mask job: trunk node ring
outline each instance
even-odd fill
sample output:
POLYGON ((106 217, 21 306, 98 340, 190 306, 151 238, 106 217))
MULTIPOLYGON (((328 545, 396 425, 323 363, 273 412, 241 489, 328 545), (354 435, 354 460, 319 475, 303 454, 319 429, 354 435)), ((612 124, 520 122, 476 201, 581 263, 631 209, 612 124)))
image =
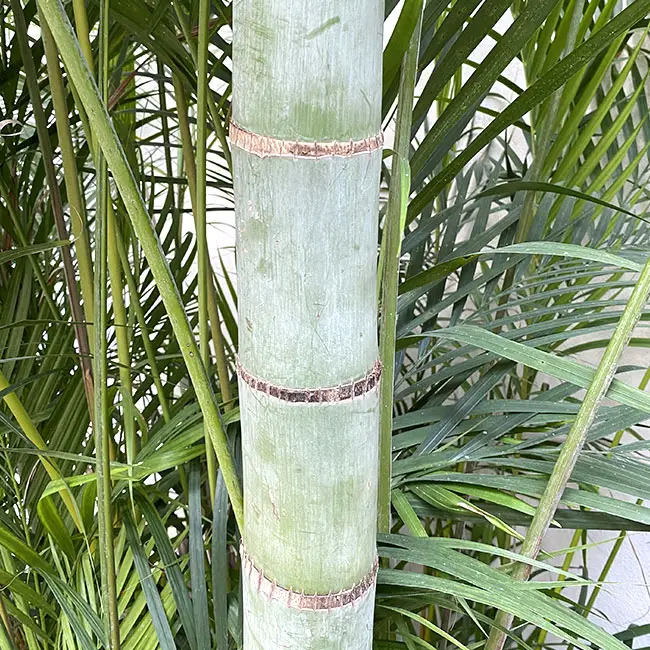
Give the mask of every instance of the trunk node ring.
POLYGON ((284 140, 253 132, 231 121, 229 129, 231 144, 247 152, 262 158, 269 157, 281 157, 319 159, 333 157, 349 157, 372 153, 383 148, 383 133, 379 133, 360 140, 353 140, 342 142, 331 141, 327 142, 295 141, 284 140))
POLYGON ((253 389, 281 400, 293 403, 334 403, 356 398, 362 396, 379 386, 382 370, 382 364, 378 359, 369 371, 362 377, 354 381, 331 387, 303 389, 297 388, 288 388, 275 385, 270 382, 255 377, 243 367, 238 357, 236 363, 238 376, 253 389))
POLYGON ((307 610, 329 610, 354 605, 371 589, 375 589, 378 567, 378 557, 376 556, 370 571, 357 583, 350 588, 333 593, 323 594, 307 594, 295 590, 291 587, 285 588, 277 584, 276 580, 271 580, 265 576, 263 570, 257 568, 248 554, 242 541, 240 545, 240 555, 242 563, 242 575, 247 576, 250 585, 259 593, 272 600, 279 601, 289 608, 307 610))

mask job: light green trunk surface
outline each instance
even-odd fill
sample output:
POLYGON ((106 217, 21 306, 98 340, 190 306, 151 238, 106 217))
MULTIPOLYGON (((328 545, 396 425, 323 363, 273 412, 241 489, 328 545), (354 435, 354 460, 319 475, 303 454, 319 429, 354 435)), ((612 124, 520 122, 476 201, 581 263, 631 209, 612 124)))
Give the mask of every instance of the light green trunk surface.
POLYGON ((300 141, 342 141, 361 139, 379 133, 381 119, 383 3, 375 0, 238 0, 233 5, 233 109, 236 122, 251 131, 276 138, 300 141))
POLYGON ((261 596, 255 589, 247 588, 245 582, 244 597, 245 620, 244 625, 244 645, 247 650, 327 650, 333 649, 360 650, 371 649, 372 637, 375 588, 368 591, 356 603, 330 610, 289 610, 278 602, 261 596))
MULTIPOLYGON (((284 388, 315 389, 343 385, 367 375, 377 358, 376 270, 378 197, 381 151, 328 158, 262 157, 233 146, 237 230, 237 264, 239 303, 239 351, 241 366, 254 377, 284 388)), ((323 404, 287 402, 254 389, 240 379, 245 524, 242 538, 249 557, 265 579, 295 593, 328 595, 350 589, 371 572, 375 558, 376 502, 378 451, 378 389, 353 399, 323 404)), ((323 0, 241 0, 233 6, 233 122, 248 131, 273 138, 302 142, 356 141, 378 135, 380 127, 383 2, 376 0, 323 0)), ((370 650, 372 639, 374 587, 349 604, 328 609, 301 609, 259 592, 259 579, 243 574, 245 650, 370 650)))

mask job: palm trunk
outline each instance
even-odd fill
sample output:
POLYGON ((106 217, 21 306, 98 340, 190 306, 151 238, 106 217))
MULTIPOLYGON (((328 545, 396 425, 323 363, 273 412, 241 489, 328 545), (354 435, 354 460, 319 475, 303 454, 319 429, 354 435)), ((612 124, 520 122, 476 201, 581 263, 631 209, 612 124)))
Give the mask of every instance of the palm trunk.
POLYGON ((233 121, 231 128, 236 199, 239 303, 239 380, 242 430, 245 522, 242 547, 244 591, 244 643, 246 649, 362 649, 371 647, 376 560, 375 542, 378 440, 376 253, 379 174, 382 154, 380 129, 383 4, 380 0, 283 0, 242 0, 233 4, 233 121))

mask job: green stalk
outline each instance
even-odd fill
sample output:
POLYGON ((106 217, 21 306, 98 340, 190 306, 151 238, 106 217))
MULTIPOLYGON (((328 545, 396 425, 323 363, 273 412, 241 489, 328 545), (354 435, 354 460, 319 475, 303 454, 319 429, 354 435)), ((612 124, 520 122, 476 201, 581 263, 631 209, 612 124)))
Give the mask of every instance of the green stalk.
MULTIPOLYGON (((618 538, 616 539, 596 581, 596 583, 584 608, 584 616, 587 617, 591 612, 617 556, 621 549, 623 544, 627 538, 628 532, 623 530, 618 538)), ((650 369, 647 369, 639 385, 640 389, 644 391, 650 381, 650 369)), ((625 430, 620 430, 614 437, 610 446, 613 450, 619 444, 625 430)), ((643 499, 637 499, 635 503, 638 505, 643 505, 643 499)), ((566 650, 572 650, 574 646, 570 645, 566 650)))
MULTIPOLYGON (((73 232, 75 232, 75 224, 81 224, 74 236, 77 241, 79 268, 85 315, 88 322, 94 322, 93 293, 92 289, 93 283, 91 259, 85 226, 86 222, 85 211, 81 197, 74 153, 68 118, 63 81, 58 63, 56 47, 46 22, 42 20, 42 32, 48 64, 48 69, 64 166, 64 173, 72 215, 77 217, 73 222, 73 232)), ((119 369, 127 454, 127 461, 131 463, 135 455, 135 420, 130 371, 130 359, 126 313, 122 292, 122 281, 118 254, 115 216, 110 201, 107 205, 108 213, 108 266, 111 283, 112 301, 115 320, 119 369)), ((81 43, 85 43, 85 55, 92 64, 92 54, 89 43, 87 21, 84 7, 75 2, 75 14, 80 22, 77 27, 81 43)), ((92 334, 92 329, 89 325, 89 333, 92 334)))
POLYGON ((212 338, 215 349, 217 372, 222 401, 222 406, 224 411, 230 411, 234 404, 231 403, 232 397, 229 380, 229 372, 225 349, 225 344, 222 333, 219 314, 217 304, 217 297, 213 274, 209 268, 210 273, 208 281, 208 289, 210 293, 209 297, 208 306, 212 338))
MULTIPOLYGON (((97 209, 95 223, 95 310, 96 314, 94 360, 96 388, 95 395, 95 417, 94 422, 97 483, 98 532, 102 596, 105 624, 110 650, 120 650, 120 637, 113 533, 112 488, 110 473, 110 430, 107 362, 108 352, 107 329, 108 325, 107 306, 109 223, 109 210, 110 194, 106 161, 101 151, 96 151, 97 198, 97 209)), ((100 97, 105 103, 108 93, 108 0, 104 0, 100 6, 100 76, 100 97)))
POLYGON ((133 402, 133 388, 131 376, 131 362, 129 336, 129 331, 123 293, 123 281, 119 256, 118 242, 122 238, 117 229, 116 217, 109 197, 106 205, 107 209, 107 238, 108 244, 107 259, 110 282, 118 360, 119 364, 120 392, 122 400, 122 406, 127 460, 129 464, 133 463, 137 451, 136 446, 136 425, 135 406, 133 402))
POLYGON ((54 111, 57 131, 62 157, 64 178, 70 211, 72 231, 75 240, 81 292, 89 340, 93 339, 94 333, 91 325, 94 321, 94 307, 92 263, 87 227, 87 220, 84 201, 81 192, 78 171, 67 109, 66 95, 55 43, 46 22, 41 20, 41 32, 46 59, 50 89, 54 111))
MULTIPOLYGON (((226 137, 226 132, 223 124, 219 116, 219 112, 211 92, 206 93, 207 104, 216 134, 222 148, 225 160, 230 171, 232 174, 232 161, 230 149, 226 137)), ((198 51, 189 26, 187 21, 178 3, 173 4, 182 31, 188 46, 194 65, 198 68, 200 64, 198 51)))
POLYGON ((94 129, 94 133, 102 149, 135 231, 149 264, 155 281, 167 311, 203 413, 206 429, 212 440, 238 523, 241 527, 243 523, 243 512, 241 490, 206 370, 202 362, 183 307, 158 239, 116 133, 104 106, 101 101, 91 73, 79 49, 77 41, 60 0, 40 0, 40 7, 55 38, 68 73, 77 89, 94 129))
MULTIPOLYGON (((589 616, 594 606, 596 600, 602 589, 604 583, 624 542, 627 538, 627 531, 621 531, 620 536, 616 539, 596 581, 596 584, 585 606, 584 613, 585 617, 589 616)), ((637 499, 635 503, 640 506, 643 502, 643 499, 637 499)), ((569 646, 566 650, 571 650, 574 646, 569 646)))
MULTIPOLYGON (((605 563, 602 568, 593 590, 583 611, 584 616, 588 616, 592 609, 610 570, 627 536, 627 531, 621 531, 621 534, 615 541, 605 563)), ((568 571, 572 560, 576 551, 574 547, 578 546, 581 538, 585 531, 577 528, 574 532, 570 545, 571 550, 567 553, 562 566, 562 571, 568 571)), ((644 375, 639 385, 640 390, 645 390, 650 380, 650 368, 644 375)), ((625 430, 620 430, 615 435, 610 445, 611 450, 619 444, 625 430)), ((541 648, 548 634, 546 630, 541 630, 537 642, 541 648)), ((641 505, 644 501, 638 498, 635 505, 641 505)), ((565 579, 563 575, 559 575, 557 579, 562 582, 565 579)), ((556 593, 561 593, 562 587, 555 588, 556 593)), ((569 646, 567 650, 571 650, 573 646, 569 646)))
MULTIPOLYGON (((207 370, 210 365, 208 319, 208 283, 210 279, 208 272, 208 255, 206 225, 207 142, 207 110, 208 76, 207 64, 208 52, 208 38, 209 0, 199 0, 199 25, 198 40, 197 121, 196 172, 196 199, 195 222, 198 261, 199 333, 199 343, 202 361, 207 370)), ((210 437, 205 438, 209 491, 210 497, 213 502, 216 492, 216 460, 210 437)))
POLYGON ((176 104, 176 111, 178 119, 179 129, 185 173, 187 178, 191 204, 194 215, 197 208, 197 201, 196 162, 194 156, 191 132, 190 128, 189 115, 186 93, 182 82, 178 75, 173 74, 172 78, 174 89, 174 97, 176 104))
POLYGON ((391 527, 392 428, 398 284, 402 237, 404 231, 408 198, 410 194, 410 174, 408 162, 411 136, 412 110, 419 54, 422 14, 422 10, 412 35, 402 65, 396 121, 395 155, 392 168, 391 181, 382 242, 384 257, 381 272, 381 312, 379 336, 379 347, 383 370, 380 395, 379 477, 378 482, 378 532, 389 533, 391 527))
POLYGON ((74 18, 79 45, 91 72, 94 76, 94 66, 92 50, 89 35, 89 28, 85 3, 85 0, 72 0, 74 18))
MULTIPOLYGON (((127 457, 127 462, 132 463, 136 453, 135 436, 135 409, 132 396, 133 392, 130 371, 130 358, 126 311, 123 296, 123 288, 118 250, 118 235, 116 220, 112 204, 109 199, 107 206, 108 267, 115 324, 120 378, 120 393, 122 398, 127 457)), ((74 0, 73 5, 78 38, 91 71, 93 67, 92 51, 89 38, 87 17, 84 3, 74 0)), ((80 273, 83 292, 84 280, 92 282, 92 271, 83 271, 80 257, 80 273)), ((91 302, 91 315, 86 314, 87 320, 94 321, 91 302)), ((49 39, 53 39, 46 22, 44 23, 49 39)), ((85 213, 80 212, 84 224, 86 223, 85 213)), ((90 265, 90 256, 88 252, 86 264, 90 265)), ((73 157, 69 168, 73 169, 72 164, 76 165, 73 157)), ((78 181, 73 189, 78 192, 78 181)), ((66 122, 69 137, 69 125, 66 118, 66 122)), ((91 150, 95 151, 96 147, 91 144, 91 150)), ((71 210, 75 208, 71 199, 71 210)), ((60 69, 56 66, 60 78, 60 69)), ((51 46, 55 48, 53 41, 51 46)))
MULTIPOLYGON (((79 45, 92 76, 95 77, 95 69, 90 36, 85 0, 72 0, 74 20, 77 38, 79 45)), ((70 88, 79 117, 85 132, 92 135, 88 121, 88 116, 78 95, 75 85, 70 83, 70 88)), ((97 146, 94 136, 86 140, 94 160, 97 146)))
POLYGON ((247 650, 370 650, 372 643, 377 515, 379 392, 377 388, 377 245, 379 182, 382 158, 380 144, 383 1, 375 0, 296 1, 258 0, 233 6, 233 120, 231 130, 236 215, 240 377, 239 384, 246 519, 242 539, 247 558, 243 578, 244 646, 247 650), (332 401, 323 400, 322 389, 347 386, 347 392, 332 392, 332 401), (335 593, 356 594, 352 604, 339 605, 335 593), (350 382, 361 380, 356 398, 350 398, 350 382), (322 597, 320 609, 315 606, 314 594, 322 597))
MULTIPOLYGON (((645 264, 619 322, 596 370, 593 381, 589 387, 571 428, 562 447, 523 543, 520 553, 526 557, 535 559, 540 551, 544 537, 550 526, 561 498, 586 439, 590 427, 615 375, 618 364, 634 328, 638 322, 650 291, 650 261, 645 264)), ((514 616, 499 610, 485 650, 501 650, 507 635, 498 628, 510 629, 514 616)), ((518 580, 527 580, 532 569, 532 565, 519 563, 514 570, 513 577, 518 580)))
MULTIPOLYGON (((164 145, 163 147, 164 153, 166 174, 170 178, 174 178, 174 171, 172 163, 171 148, 171 141, 169 125, 167 101, 167 90, 165 82, 165 67, 162 61, 158 58, 157 63, 158 89, 158 95, 160 103, 160 119, 164 145)), ((168 190, 171 195, 173 203, 174 195, 174 186, 171 182, 168 190)))
MULTIPOLYGON (((192 209, 196 224, 199 213, 197 194, 198 187, 196 166, 193 154, 192 140, 188 115, 187 101, 183 84, 177 75, 173 75, 173 80, 178 120, 185 171, 187 177, 192 209)), ((220 323, 214 279, 209 257, 206 251, 206 273, 208 274, 207 285, 208 292, 207 299, 210 324, 217 365, 217 374, 222 396, 222 403, 226 404, 223 410, 228 410, 232 407, 229 403, 232 398, 230 389, 228 369, 223 338, 220 323)))
MULTIPOLYGON (((58 236, 62 240, 68 240, 68 232, 63 213, 63 208, 53 161, 54 157, 41 98, 36 69, 29 44, 24 14, 20 0, 11 0, 15 23, 15 27, 24 67, 26 83, 31 101, 38 139, 42 154, 42 159, 50 195, 51 206, 58 236)), ((64 274, 69 305, 79 349, 79 361, 82 372, 84 387, 89 408, 92 413, 93 395, 93 384, 88 335, 84 320, 70 248, 68 245, 61 247, 64 274)))
MULTIPOLYGON (((552 138, 557 121, 558 113, 562 97, 562 90, 557 90, 544 106, 542 122, 537 139, 533 160, 529 174, 530 180, 536 181, 544 180, 543 171, 548 153, 553 142, 552 138)), ((518 243, 527 239, 535 212, 536 192, 528 191, 525 196, 521 216, 518 223, 514 241, 518 243)), ((566 42, 563 52, 565 56, 575 48, 577 36, 583 14, 584 0, 575 0, 566 42)))
POLYGON ((130 304, 133 308, 135 312, 137 321, 140 328, 142 340, 146 356, 150 366, 153 381, 156 388, 158 397, 161 407, 164 421, 168 422, 171 416, 167 399, 164 390, 157 362, 154 348, 149 334, 149 330, 140 300, 138 288, 130 268, 127 254, 124 243, 121 238, 117 238, 117 248, 123 273, 126 279, 130 297, 130 304))

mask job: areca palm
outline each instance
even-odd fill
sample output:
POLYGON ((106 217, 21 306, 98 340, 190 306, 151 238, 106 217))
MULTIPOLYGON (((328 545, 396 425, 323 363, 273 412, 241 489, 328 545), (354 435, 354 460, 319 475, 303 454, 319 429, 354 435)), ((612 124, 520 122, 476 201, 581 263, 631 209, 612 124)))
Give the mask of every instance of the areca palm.
MULTIPOLYGON (((625 365, 591 407, 585 443, 556 512, 545 513, 575 534, 555 570, 548 555, 526 561, 538 579, 527 589, 518 584, 519 544, 578 414, 583 394, 595 381, 584 353, 600 355, 621 318, 648 256, 645 183, 649 174, 645 34, 650 1, 575 0, 442 2, 413 0, 384 7, 390 32, 383 56, 382 113, 386 142, 382 186, 377 246, 380 269, 380 336, 384 375, 382 414, 375 646, 382 648, 483 644, 500 608, 516 618, 506 631, 506 643, 543 647, 549 633, 571 645, 620 648, 644 628, 610 637, 586 617, 597 610, 605 569, 592 584, 567 572, 588 549, 588 530, 648 531, 646 442, 642 435, 650 401, 625 365), (575 603, 566 587, 580 585, 588 596, 575 603)), ((252 301, 239 249, 239 302, 229 261, 209 250, 209 222, 230 214, 243 162, 226 137, 230 117, 245 120, 229 99, 242 60, 232 53, 232 30, 245 43, 230 2, 57 2, 46 0, 1 5, 0 320, 2 475, 0 648, 84 648, 120 644, 125 648, 237 648, 243 643, 240 586, 240 402, 247 389, 237 387, 235 351, 241 350, 242 367, 268 381, 290 381, 250 367, 251 334, 245 315, 252 301), (100 551, 113 539, 116 595, 102 595, 100 551), (99 390, 107 444, 98 457, 90 423, 97 415, 86 396, 99 390), (96 526, 97 461, 108 480, 100 501, 113 512, 100 534, 96 526), (99 360, 103 340, 107 354, 106 379, 83 371, 89 353, 99 360), (99 284, 105 273, 111 290, 93 302, 88 287, 99 284), (103 227, 108 242, 104 272, 99 244, 103 227), (67 232, 57 229, 57 193, 67 232), (67 245, 73 260, 72 274, 63 272, 67 245)), ((340 49, 305 40, 305 57, 315 66, 340 49)), ((645 349, 648 312, 639 299, 641 321, 629 345, 645 349)), ((327 236, 348 243, 351 220, 341 214, 327 236)), ((352 139, 352 119, 312 139, 352 139)), ((282 251, 286 272, 307 249, 296 243, 282 251)), ((333 358, 348 358, 346 344, 328 327, 333 358)), ((317 25, 361 27, 367 15, 337 23, 333 12, 317 25)), ((309 574, 298 589, 319 593, 330 588, 309 574)), ((251 95, 272 87, 272 75, 250 79, 251 95)), ((331 382, 319 376, 311 385, 301 374, 290 387, 320 388, 331 382)), ((333 385, 365 374, 360 366, 330 378, 333 385)), ((289 185, 288 189, 317 200, 316 185, 289 185)), ((349 180, 331 183, 329 210, 349 180)), ((368 250, 356 279, 375 271, 368 250)), ((327 471, 342 480, 346 467, 332 459, 327 471)), ((349 530, 361 530, 360 518, 340 513, 349 530)), ((303 341, 289 362, 315 354, 303 341)), ((290 140, 290 133, 261 130, 263 134, 290 140)), ((291 18, 310 7, 295 0, 291 18)), ((269 320, 287 318, 269 305, 269 320)), ((260 531, 256 548, 271 550, 260 531)), ((361 78, 379 94, 378 79, 361 78)), ((274 102, 291 89, 277 86, 274 102)))

